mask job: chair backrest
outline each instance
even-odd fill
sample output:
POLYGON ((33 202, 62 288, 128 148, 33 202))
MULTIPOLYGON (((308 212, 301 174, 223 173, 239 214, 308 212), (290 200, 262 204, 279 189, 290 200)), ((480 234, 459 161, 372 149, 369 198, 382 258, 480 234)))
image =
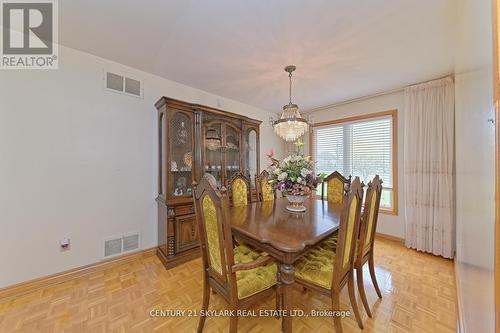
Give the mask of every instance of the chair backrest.
POLYGON ((238 172, 234 177, 230 179, 229 184, 232 195, 232 202, 233 206, 244 206, 248 204, 249 198, 250 180, 242 174, 238 172))
POLYGON ((352 183, 348 193, 344 195, 340 220, 334 270, 332 286, 337 286, 347 275, 354 266, 355 251, 356 241, 358 237, 360 220, 360 215, 363 197, 363 185, 360 181, 359 177, 356 177, 352 183))
POLYGON ((263 171, 262 171, 258 177, 255 177, 257 193, 258 200, 263 201, 273 201, 275 198, 275 193, 271 184, 269 184, 269 173, 265 170, 263 171))
POLYGON ((198 225, 202 255, 203 265, 205 271, 211 279, 216 280, 221 288, 225 290, 227 295, 231 294, 231 290, 236 290, 236 278, 234 273, 231 273, 231 268, 234 263, 234 258, 232 238, 229 217, 229 200, 226 189, 224 187, 219 191, 211 179, 211 175, 205 174, 198 184, 194 183, 194 190, 193 194, 195 205, 195 212, 198 225))
POLYGON ((358 251, 357 256, 360 261, 366 253, 373 249, 375 235, 378 218, 379 209, 382 190, 382 181, 377 174, 372 181, 368 184, 368 188, 366 194, 363 217, 361 220, 358 251))
POLYGON ((344 196, 345 192, 349 191, 351 180, 351 176, 348 178, 346 178, 337 171, 335 171, 329 175, 325 178, 321 184, 321 199, 325 201, 325 195, 328 202, 337 203, 342 203, 344 196), (325 183, 327 188, 325 193, 325 183))

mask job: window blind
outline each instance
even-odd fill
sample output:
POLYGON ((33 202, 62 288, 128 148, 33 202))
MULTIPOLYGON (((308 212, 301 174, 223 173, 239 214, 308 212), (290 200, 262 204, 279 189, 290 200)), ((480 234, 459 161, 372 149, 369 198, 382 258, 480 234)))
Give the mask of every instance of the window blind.
POLYGON ((334 171, 338 171, 347 177, 348 175, 357 176, 367 184, 377 173, 383 181, 383 192, 380 206, 388 208, 393 207, 393 185, 392 162, 393 150, 392 116, 383 117, 373 118, 350 122, 340 123, 318 127, 314 128, 314 157, 317 163, 317 172, 329 174, 334 171))
POLYGON ((314 135, 315 149, 314 154, 317 165, 316 166, 318 172, 330 173, 336 170, 343 170, 344 157, 343 156, 343 126, 330 126, 319 128, 314 131, 314 135))
POLYGON ((383 181, 383 186, 387 188, 392 188, 392 123, 391 118, 382 118, 384 119, 369 120, 351 124, 352 138, 351 143, 351 174, 357 176, 367 184, 377 173, 383 181))

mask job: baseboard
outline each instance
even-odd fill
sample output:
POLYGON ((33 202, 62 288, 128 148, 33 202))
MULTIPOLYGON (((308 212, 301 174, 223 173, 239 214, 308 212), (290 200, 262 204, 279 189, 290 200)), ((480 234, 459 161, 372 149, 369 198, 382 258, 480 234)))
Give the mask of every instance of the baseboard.
POLYGON ((157 254, 158 258, 160 259, 167 270, 189 261, 199 258, 201 254, 199 246, 191 249, 180 253, 175 256, 176 257, 170 258, 166 257, 162 251, 158 247, 157 254))
POLYGON ((394 236, 381 233, 376 232, 376 237, 381 238, 387 240, 389 240, 404 244, 405 242, 405 240, 401 238, 394 236))
POLYGON ((18 296, 44 288, 88 275, 97 272, 112 268, 136 260, 156 255, 156 247, 154 247, 109 259, 62 272, 23 282, 2 288, 0 288, 0 299, 18 296))
POLYGON ((456 291, 457 301, 456 305, 457 311, 457 332, 460 333, 464 333, 465 331, 463 319, 464 318, 463 313, 463 306, 460 295, 461 295, 460 288, 459 279, 459 275, 457 269, 456 257, 453 260, 455 279, 456 291))

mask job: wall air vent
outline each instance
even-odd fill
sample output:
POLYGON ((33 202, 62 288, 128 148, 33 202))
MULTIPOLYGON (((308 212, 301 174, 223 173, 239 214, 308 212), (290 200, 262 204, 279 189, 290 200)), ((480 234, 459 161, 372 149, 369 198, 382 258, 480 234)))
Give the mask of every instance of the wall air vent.
POLYGON ((131 94, 137 96, 141 96, 141 82, 137 80, 136 80, 126 77, 125 80, 125 87, 124 91, 129 94, 131 94))
POLYGON ((120 238, 116 239, 110 239, 105 241, 105 248, 104 255, 105 257, 117 255, 121 253, 122 253, 122 240, 123 239, 120 238))
POLYGON ((105 258, 119 255, 124 254, 138 250, 140 247, 140 233, 136 232, 136 233, 125 234, 108 238, 104 240, 104 256, 105 258))
POLYGON ((142 81, 134 79, 118 74, 106 71, 104 73, 104 79, 105 83, 104 86, 105 90, 119 93, 131 96, 143 98, 143 92, 142 81))
POLYGON ((124 77, 113 73, 107 72, 106 73, 106 88, 109 89, 120 92, 124 92, 124 77))
POLYGON ((123 246, 123 252, 126 252, 135 250, 139 248, 139 234, 132 234, 130 235, 125 236, 122 238, 123 246))

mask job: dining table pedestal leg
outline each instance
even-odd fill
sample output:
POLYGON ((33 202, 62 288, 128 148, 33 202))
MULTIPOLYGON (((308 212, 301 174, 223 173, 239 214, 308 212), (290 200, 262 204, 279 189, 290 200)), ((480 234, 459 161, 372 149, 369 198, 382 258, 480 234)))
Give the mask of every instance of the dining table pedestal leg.
POLYGON ((280 264, 280 282, 282 290, 282 299, 283 297, 282 306, 283 313, 282 322, 282 331, 286 333, 292 333, 292 319, 291 315, 292 305, 292 285, 294 282, 294 266, 291 264, 280 264))

